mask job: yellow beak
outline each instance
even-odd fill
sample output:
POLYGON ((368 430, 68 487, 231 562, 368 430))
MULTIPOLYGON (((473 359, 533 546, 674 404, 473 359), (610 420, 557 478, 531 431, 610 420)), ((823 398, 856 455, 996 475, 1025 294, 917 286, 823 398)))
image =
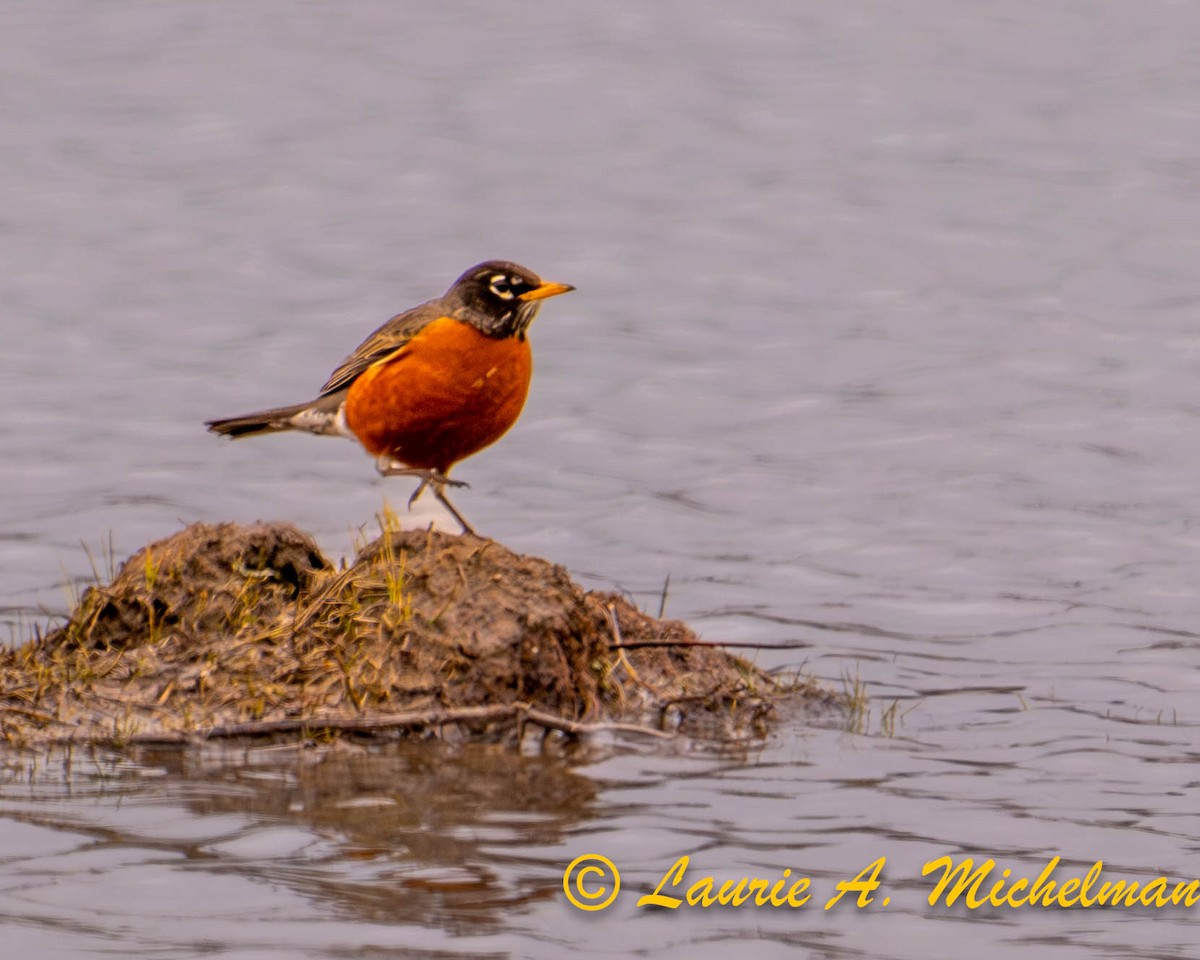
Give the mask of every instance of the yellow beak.
POLYGON ((518 299, 522 301, 534 301, 543 299, 569 292, 575 289, 573 285, 549 282, 543 282, 541 285, 531 290, 519 295, 518 299))

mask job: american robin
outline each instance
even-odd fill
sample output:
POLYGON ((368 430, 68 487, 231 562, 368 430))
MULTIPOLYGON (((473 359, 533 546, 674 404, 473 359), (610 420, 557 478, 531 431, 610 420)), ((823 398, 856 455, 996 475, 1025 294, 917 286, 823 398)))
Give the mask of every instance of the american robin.
POLYGON ((366 338, 334 371, 314 401, 206 422, 209 430, 233 438, 290 430, 355 438, 373 456, 381 476, 414 476, 421 481, 409 501, 410 506, 428 486, 466 532, 475 533, 445 495, 446 486, 467 486, 448 477, 452 465, 498 440, 517 421, 528 392, 533 367, 527 331, 543 300, 575 289, 570 285, 542 281, 534 272, 512 262, 493 260, 469 268, 443 295, 393 317, 366 338))

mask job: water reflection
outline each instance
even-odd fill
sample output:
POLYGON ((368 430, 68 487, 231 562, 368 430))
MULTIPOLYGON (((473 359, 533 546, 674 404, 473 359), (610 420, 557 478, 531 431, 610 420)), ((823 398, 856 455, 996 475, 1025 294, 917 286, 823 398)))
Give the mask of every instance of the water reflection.
POLYGON ((557 885, 520 869, 527 850, 557 846, 590 812, 599 788, 563 757, 515 755, 511 748, 470 745, 454 747, 426 742, 367 749, 348 745, 297 751, 293 748, 192 752, 140 750, 127 760, 81 750, 9 768, 3 794, 10 804, 27 788, 20 819, 58 828, 73 829, 72 816, 57 821, 62 801, 93 802, 96 809, 128 804, 178 807, 181 835, 140 833, 135 822, 93 823, 94 837, 105 844, 135 849, 152 844, 204 862, 208 872, 268 876, 340 914, 371 922, 434 925, 465 933, 510 919, 527 903, 553 896, 557 885), (278 862, 279 849, 254 853, 266 833, 283 825, 301 828, 306 836, 323 838, 319 855, 305 842, 305 855, 278 862), (197 824, 239 824, 235 830, 199 840, 191 836, 197 824))

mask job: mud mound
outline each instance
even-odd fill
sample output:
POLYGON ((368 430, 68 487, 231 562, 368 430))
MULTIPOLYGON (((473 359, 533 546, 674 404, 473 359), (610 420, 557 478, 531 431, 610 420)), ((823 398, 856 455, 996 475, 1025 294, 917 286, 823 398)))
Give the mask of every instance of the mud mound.
POLYGON ((130 743, 183 742, 233 736, 320 736, 338 733, 471 736, 494 739, 519 735, 530 725, 574 734, 606 726, 722 738, 761 734, 777 686, 744 661, 697 640, 684 623, 649 618, 618 595, 583 591, 560 567, 476 537, 391 529, 363 548, 348 569, 334 570, 308 535, 286 524, 195 524, 126 560, 110 584, 89 589, 66 626, 0 655, 0 737, 13 744, 76 741, 130 743), (625 650, 618 642, 653 641, 663 645, 625 650))
POLYGON ((186 641, 225 631, 250 619, 262 620, 274 618, 311 586, 317 574, 330 568, 312 538, 292 526, 260 524, 244 527, 228 523, 217 525, 196 524, 174 536, 143 548, 123 564, 120 572, 108 589, 91 589, 67 629, 73 641, 97 648, 119 649, 171 631, 186 641))

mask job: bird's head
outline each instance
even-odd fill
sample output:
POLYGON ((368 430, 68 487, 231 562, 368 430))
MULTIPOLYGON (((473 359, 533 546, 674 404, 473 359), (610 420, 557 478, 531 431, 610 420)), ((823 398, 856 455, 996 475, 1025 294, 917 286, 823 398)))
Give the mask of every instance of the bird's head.
POLYGON ((445 294, 451 315, 471 323, 487 335, 499 338, 513 336, 523 339, 543 300, 573 290, 571 285, 543 281, 531 271, 513 262, 492 260, 474 266, 460 276, 445 294))

